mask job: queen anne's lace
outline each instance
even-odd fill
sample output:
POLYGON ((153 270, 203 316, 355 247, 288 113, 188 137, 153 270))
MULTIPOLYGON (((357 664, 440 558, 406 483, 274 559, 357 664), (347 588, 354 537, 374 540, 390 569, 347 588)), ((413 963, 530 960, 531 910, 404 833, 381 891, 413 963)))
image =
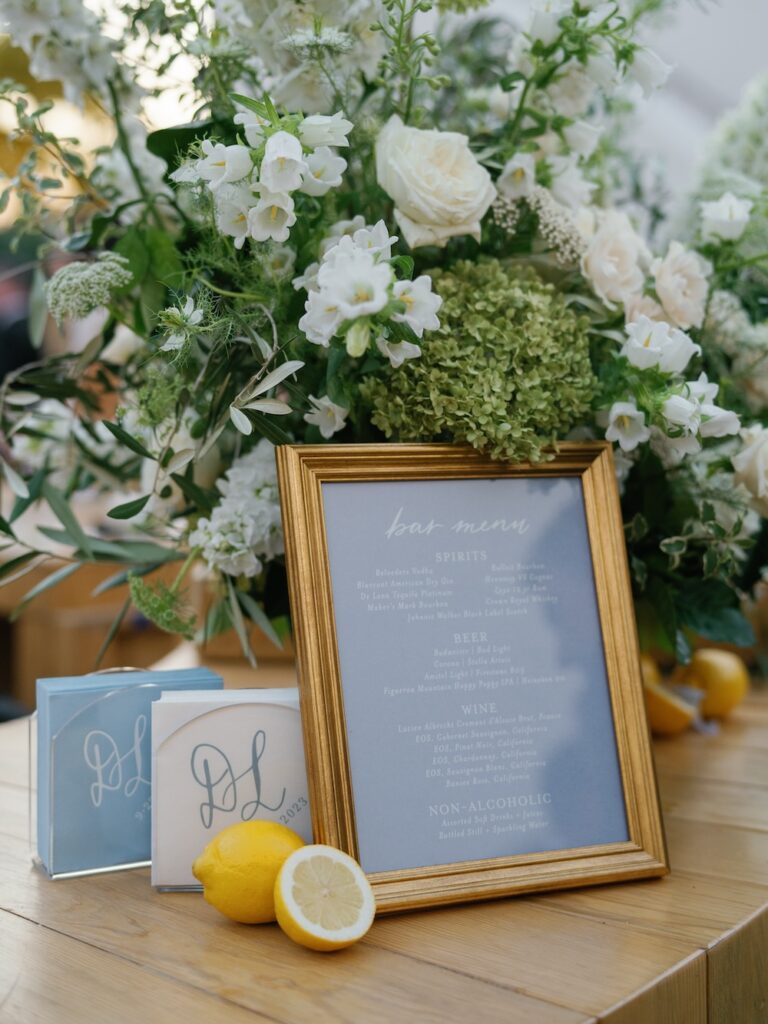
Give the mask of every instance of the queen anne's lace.
POLYGON ((59 325, 68 318, 76 319, 84 317, 97 308, 108 305, 115 290, 130 284, 133 278, 126 259, 115 253, 102 253, 96 261, 82 261, 70 263, 56 272, 46 285, 46 297, 49 311, 59 325))

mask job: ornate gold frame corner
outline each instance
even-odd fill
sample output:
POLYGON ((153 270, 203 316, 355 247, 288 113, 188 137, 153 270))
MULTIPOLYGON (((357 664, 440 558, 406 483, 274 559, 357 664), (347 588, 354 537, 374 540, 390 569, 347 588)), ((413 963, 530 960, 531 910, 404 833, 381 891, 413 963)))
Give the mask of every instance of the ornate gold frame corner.
POLYGON ((295 637, 306 761, 315 840, 358 856, 354 803, 350 773, 321 484, 331 482, 503 477, 578 476, 581 480, 629 835, 624 842, 370 874, 379 913, 540 891, 666 875, 669 867, 642 689, 637 636, 621 514, 610 445, 604 442, 562 443, 551 461, 535 465, 498 463, 467 447, 439 444, 312 445, 278 446, 277 454, 290 595, 295 637))

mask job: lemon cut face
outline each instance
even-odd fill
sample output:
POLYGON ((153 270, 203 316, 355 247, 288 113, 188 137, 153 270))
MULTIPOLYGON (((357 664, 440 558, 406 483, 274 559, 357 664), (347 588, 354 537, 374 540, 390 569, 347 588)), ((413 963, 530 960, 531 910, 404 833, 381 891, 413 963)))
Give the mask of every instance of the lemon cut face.
POLYGON ((359 864, 346 854, 329 846, 311 845, 297 850, 288 857, 278 875, 275 887, 275 904, 277 919, 281 927, 294 941, 311 949, 327 951, 343 948, 361 939, 370 928, 375 914, 375 902, 370 884, 359 864))

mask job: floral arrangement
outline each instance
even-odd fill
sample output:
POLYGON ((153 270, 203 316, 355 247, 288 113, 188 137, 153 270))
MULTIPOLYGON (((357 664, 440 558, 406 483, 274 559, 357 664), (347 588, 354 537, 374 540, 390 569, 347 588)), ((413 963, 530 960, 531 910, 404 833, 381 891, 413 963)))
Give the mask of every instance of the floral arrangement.
MULTIPOLYGON (((44 586, 92 561, 128 564, 108 585, 124 586, 136 607, 163 628, 190 637, 235 628, 247 651, 249 620, 277 639, 288 613, 273 445, 286 442, 450 440, 507 460, 547 460, 560 439, 604 437, 613 442, 642 641, 686 661, 693 635, 745 644, 752 633, 740 610, 768 558, 762 515, 768 514, 768 210, 765 173, 766 82, 761 82, 719 132, 698 192, 675 218, 667 215, 645 168, 626 151, 632 109, 666 80, 670 70, 642 41, 643 28, 664 0, 541 0, 523 26, 487 17, 472 0, 216 0, 127 0, 106 19, 74 0, 1 0, 0 11, 36 78, 60 80, 68 100, 95 102, 112 120, 115 145, 92 153, 56 133, 51 109, 14 81, 0 82, 0 100, 14 112, 25 156, 2 196, 19 202, 18 231, 42 239, 31 324, 38 338, 47 312, 61 325, 100 312, 93 340, 79 354, 42 357, 0 384, 0 461, 14 501, 0 527, 9 545, 18 542, 13 525, 33 502, 46 502, 61 525, 46 534, 70 552, 44 586), (165 91, 178 68, 191 68, 183 101, 196 111, 191 122, 146 133, 145 105, 165 91), (203 563, 216 581, 217 598, 202 625, 185 602, 185 579, 192 564, 203 563), (108 527, 88 534, 73 513, 71 499, 79 491, 113 494, 108 527), (172 584, 152 579, 155 569, 179 562, 172 584)), ((29 546, 3 570, 13 577, 49 554, 29 546)))

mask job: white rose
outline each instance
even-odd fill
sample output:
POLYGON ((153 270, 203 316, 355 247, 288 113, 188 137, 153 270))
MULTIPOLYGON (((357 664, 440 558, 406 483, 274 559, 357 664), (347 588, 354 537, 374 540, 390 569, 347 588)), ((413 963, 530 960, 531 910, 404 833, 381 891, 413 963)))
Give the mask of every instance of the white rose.
POLYGON ((651 296, 643 294, 637 294, 625 300, 624 305, 626 323, 630 324, 636 322, 642 315, 653 321, 661 322, 665 320, 664 312, 660 304, 651 296))
POLYGON ((393 115, 379 134, 376 146, 377 182, 395 202, 395 217, 409 246, 413 248, 430 244, 443 246, 453 236, 469 235, 480 241, 480 222, 496 196, 496 190, 486 169, 479 164, 470 150, 467 137, 460 133, 422 130, 406 126, 397 115, 393 115))
POLYGON ((625 303, 642 291, 645 281, 643 266, 649 257, 643 241, 633 228, 626 214, 613 210, 608 210, 601 215, 595 232, 582 259, 582 271, 599 297, 609 303, 625 303))
POLYGON ((723 240, 734 241, 739 239, 743 233, 748 223, 753 204, 750 200, 741 199, 729 192, 725 192, 718 200, 700 203, 702 222, 702 237, 707 241, 714 241, 723 240))
POLYGON ((672 241, 664 259, 656 259, 652 265, 651 270, 655 279, 656 291, 669 320, 682 329, 687 331, 691 326, 700 327, 703 322, 708 291, 707 277, 711 270, 710 264, 695 252, 687 250, 680 242, 672 241))
POLYGON ((743 449, 731 459, 735 471, 734 481, 745 486, 753 498, 752 507, 763 516, 768 516, 768 429, 760 426, 753 426, 740 432, 744 445, 743 449))

